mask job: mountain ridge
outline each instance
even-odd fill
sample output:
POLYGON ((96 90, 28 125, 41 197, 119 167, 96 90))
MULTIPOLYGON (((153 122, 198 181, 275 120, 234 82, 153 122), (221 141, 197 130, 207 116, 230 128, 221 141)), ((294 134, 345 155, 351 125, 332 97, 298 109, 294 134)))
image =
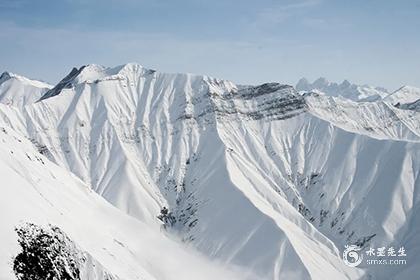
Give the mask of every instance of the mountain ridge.
POLYGON ((110 203, 149 227, 160 228, 156 216, 162 206, 168 206, 177 220, 170 232, 205 255, 229 266, 248 267, 262 279, 324 279, 326 275, 338 279, 382 278, 386 275, 403 275, 414 268, 418 255, 410 255, 410 266, 396 270, 368 268, 354 269, 345 266, 339 255, 347 243, 384 246, 396 242, 419 246, 412 234, 416 228, 407 228, 410 223, 417 224, 414 215, 420 199, 415 195, 419 185, 417 167, 419 160, 419 118, 417 112, 399 109, 381 100, 369 102, 356 102, 319 94, 300 95, 293 87, 276 83, 240 87, 229 81, 197 75, 152 72, 140 66, 130 65, 126 68, 104 68, 95 66, 83 75, 68 87, 64 87, 55 95, 20 109, 0 105, 0 123, 30 139, 41 153, 63 168, 74 174, 110 203), (377 196, 384 201, 381 207, 374 203, 377 196), (372 222, 366 225, 365 221, 369 216, 372 222), (382 207, 395 210, 383 212, 382 207))
POLYGON ((367 85, 359 85, 350 83, 347 79, 340 83, 331 82, 326 79, 321 77, 311 83, 305 78, 300 79, 296 85, 296 89, 299 91, 308 92, 316 90, 325 94, 336 97, 340 96, 350 100, 362 102, 376 101, 381 99, 385 97, 389 94, 385 88, 379 87, 374 87, 367 85))

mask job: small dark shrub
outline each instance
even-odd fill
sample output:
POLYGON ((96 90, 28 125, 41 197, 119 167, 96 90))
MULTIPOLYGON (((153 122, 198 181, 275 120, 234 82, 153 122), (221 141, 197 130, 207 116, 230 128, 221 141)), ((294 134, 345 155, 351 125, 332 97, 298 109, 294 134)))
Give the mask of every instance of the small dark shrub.
POLYGON ((80 279, 80 264, 84 262, 84 258, 75 245, 58 227, 51 226, 45 229, 31 223, 28 223, 15 229, 18 236, 18 242, 22 250, 15 258, 13 262, 13 269, 17 279, 22 280, 76 280, 80 279))

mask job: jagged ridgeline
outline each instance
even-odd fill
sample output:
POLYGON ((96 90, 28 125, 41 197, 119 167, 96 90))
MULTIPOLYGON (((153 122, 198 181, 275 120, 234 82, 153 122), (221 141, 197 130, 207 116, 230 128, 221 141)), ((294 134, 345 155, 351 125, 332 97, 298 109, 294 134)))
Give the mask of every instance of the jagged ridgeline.
MULTIPOLYGON (((375 247, 410 244, 415 248, 419 247, 418 230, 420 150, 420 116, 416 109, 420 98, 420 91, 406 87, 389 94, 377 88, 356 86, 346 82, 334 84, 321 80, 312 86, 302 82, 303 92, 297 92, 293 87, 276 83, 242 86, 229 81, 201 75, 164 73, 144 68, 136 63, 111 68, 89 65, 75 69, 56 86, 36 89, 35 83, 5 75, 2 79, 8 88, 17 88, 23 82, 28 93, 35 92, 37 98, 20 107, 15 100, 0 105, 0 138, 5 144, 0 146, 0 172, 4 171, 6 177, 25 178, 27 184, 15 182, 0 205, 5 212, 19 213, 8 200, 32 200, 49 210, 36 212, 61 226, 78 243, 116 275, 125 279, 163 279, 174 279, 173 267, 183 270, 186 262, 178 253, 161 254, 153 259, 153 250, 148 247, 159 248, 160 244, 179 242, 179 248, 193 248, 228 267, 233 265, 242 271, 251 270, 249 279, 357 279, 362 277, 408 279, 420 258, 415 249, 408 257, 408 265, 386 269, 382 267, 350 268, 343 263, 339 253, 348 243, 375 247), (157 218, 163 206, 168 208, 172 217, 164 225, 170 224, 170 230, 162 230, 157 218), (113 205, 121 210, 110 223, 109 207, 113 205), (89 233, 79 235, 81 223, 84 228, 93 224, 89 233), (64 185, 74 180, 82 185, 74 196, 75 185, 64 185), (160 262, 182 262, 177 266, 160 266, 160 262), (125 221, 120 230, 112 226, 119 221, 125 221), (33 191, 30 199, 19 194, 33 191), (354 93, 358 95, 351 100, 345 97, 354 93), (149 235, 158 240, 151 243, 149 235), (84 213, 95 213, 94 218, 84 213), (100 212, 96 203, 101 203, 100 212)), ((22 218, 17 215, 10 222, 12 228, 22 218)), ((184 279, 193 279, 190 265, 184 279)), ((36 220, 29 213, 25 213, 24 220, 36 220)), ((204 273, 195 278, 202 279, 209 274, 204 273)))

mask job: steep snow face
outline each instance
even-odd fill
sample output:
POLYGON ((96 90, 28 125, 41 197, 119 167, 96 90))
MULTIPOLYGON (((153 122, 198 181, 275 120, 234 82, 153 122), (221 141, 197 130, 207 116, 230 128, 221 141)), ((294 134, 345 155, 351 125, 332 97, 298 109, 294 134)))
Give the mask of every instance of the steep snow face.
POLYGON ((414 110, 418 107, 414 105, 420 100, 420 89, 418 88, 413 87, 409 86, 404 86, 390 94, 385 98, 384 97, 384 101, 393 105, 399 108, 411 110, 414 110))
MULTIPOLYGON (((13 258, 20 252, 18 241, 14 228, 26 222, 35 223, 46 229, 51 224, 60 228, 71 239, 62 238, 62 233, 55 231, 60 244, 68 248, 67 252, 73 254, 83 254, 83 263, 76 263, 80 268, 80 279, 85 280, 114 279, 143 279, 147 280, 168 279, 249 279, 244 271, 239 274, 210 261, 198 253, 185 249, 156 230, 114 208, 75 176, 51 162, 37 151, 31 142, 8 127, 4 122, 0 120, 0 173, 2 180, 2 194, 0 198, 0 218, 1 222, 0 241, 0 279, 15 279, 12 269, 13 258), (75 250, 75 243, 80 249, 75 250)), ((32 226, 25 235, 36 237, 32 226)), ((81 262, 80 258, 76 258, 77 262, 81 262)), ((50 229, 45 232, 52 234, 50 229)))
POLYGON ((73 172, 111 203, 154 228, 158 228, 156 216, 162 205, 168 205, 178 220, 171 231, 207 255, 223 263, 251 269, 253 274, 264 279, 277 279, 287 276, 291 279, 321 279, 326 273, 336 278, 353 277, 363 272, 345 267, 338 256, 339 252, 335 245, 315 229, 284 197, 278 196, 276 210, 272 210, 270 204, 259 205, 241 185, 242 176, 236 176, 228 156, 231 151, 222 137, 218 123, 223 120, 246 121, 288 120, 305 112, 305 104, 303 98, 297 95, 291 87, 274 84, 239 89, 231 82, 202 76, 183 74, 164 74, 145 69, 137 65, 126 65, 106 76, 83 78, 71 80, 72 85, 20 112, 12 107, 1 110, 2 119, 15 129, 28 136, 47 157, 73 172))
POLYGON ((264 279, 357 279, 363 276, 383 279, 383 275, 402 276, 397 274, 415 271, 419 255, 414 248, 407 265, 388 270, 371 267, 360 269, 346 267, 338 257, 345 244, 386 246, 394 243, 418 248, 418 241, 415 237, 418 202, 419 118, 416 112, 404 111, 383 102, 360 103, 318 94, 299 95, 292 87, 275 83, 239 87, 228 81, 190 74, 165 74, 146 69, 135 63, 112 68, 90 65, 72 71, 63 84, 38 102, 22 109, 0 107, 0 119, 30 139, 46 157, 75 174, 109 202, 152 228, 158 228, 156 216, 163 205, 169 206, 177 220, 170 232, 207 255, 225 264, 251 268, 253 274, 264 279))
POLYGON ((340 84, 332 82, 330 82, 324 78, 320 78, 315 81, 311 84, 307 79, 303 78, 296 83, 296 90, 306 92, 315 91, 323 93, 329 96, 337 97, 340 96, 350 100, 363 102, 380 100, 388 95, 387 89, 377 87, 373 87, 366 85, 361 85, 351 84, 349 81, 345 80, 340 84))
POLYGON ((28 104, 34 103, 36 101, 49 90, 52 86, 43 82, 29 79, 12 73, 5 72, 0 75, 0 103, 13 106, 22 107, 28 104))
MULTIPOLYGON (((412 233, 418 231, 411 225, 418 224, 416 210, 419 204, 419 198, 416 194, 420 185, 418 177, 419 144, 401 141, 381 140, 338 129, 331 124, 314 118, 301 115, 291 120, 243 126, 230 122, 224 123, 223 136, 228 147, 232 149, 229 155, 229 168, 232 172, 232 179, 261 210, 267 205, 266 214, 274 216, 276 212, 284 212, 285 207, 279 197, 283 197, 322 233, 335 243, 336 247, 342 249, 347 244, 377 247, 399 244, 412 248, 418 248, 418 241, 412 233), (269 137, 271 141, 265 141, 269 137)), ((407 269, 393 267, 384 268, 366 267, 367 273, 378 279, 384 279, 407 269)), ((410 263, 418 261, 419 255, 415 251, 410 257, 410 263)), ((295 220, 288 215, 289 220, 295 220)))

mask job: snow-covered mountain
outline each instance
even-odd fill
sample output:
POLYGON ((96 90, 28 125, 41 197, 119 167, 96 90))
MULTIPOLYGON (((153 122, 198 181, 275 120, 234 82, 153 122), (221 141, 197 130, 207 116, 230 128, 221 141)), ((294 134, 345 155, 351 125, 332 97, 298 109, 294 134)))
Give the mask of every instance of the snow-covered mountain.
POLYGON ((28 104, 30 104, 36 101, 48 91, 52 88, 52 86, 43 82, 29 79, 19 75, 9 72, 5 72, 0 75, 0 103, 12 106, 22 107, 28 104))
POLYGON ((184 248, 155 229, 123 213, 113 207, 73 174, 51 162, 37 151, 32 142, 3 124, 0 129, 0 172, 2 179, 2 194, 0 198, 1 241, 0 262, 0 279, 14 279, 12 268, 12 259, 20 252, 14 228, 28 222, 47 228, 49 223, 59 227, 86 253, 77 265, 81 268, 81 279, 145 279, 149 280, 164 279, 233 279, 245 279, 246 275, 231 271, 216 263, 209 261, 203 256, 184 248))
POLYGON ((5 191, 2 213, 21 213, 8 217, 8 227, 1 228, 9 243, 1 257, 1 271, 9 271, 6 259, 15 254, 13 228, 19 220, 56 224, 111 275, 126 279, 147 275, 152 279, 172 279, 167 276, 172 266, 182 266, 184 275, 175 279, 203 279, 208 270, 221 274, 210 279, 363 279, 409 279, 420 270, 416 264, 420 260, 418 175, 420 162, 420 115, 417 111, 400 109, 385 101, 359 102, 312 92, 302 95, 290 86, 272 83, 255 86, 237 86, 232 82, 199 75, 161 73, 133 63, 112 68, 93 65, 76 68, 58 84, 44 93, 37 102, 23 107, 0 106, 0 124, 11 136, 3 141, 14 141, 12 147, 21 152, 32 148, 29 158, 41 158, 48 166, 35 162, 27 167, 25 153, 15 160, 4 144, 6 157, 0 157, 0 163, 10 167, 4 177, 24 178, 17 190, 5 191), (357 244, 363 247, 399 245, 408 248, 407 264, 393 267, 375 266, 348 267, 342 261, 341 254, 346 244, 357 244), (162 230, 156 217, 163 206, 167 206, 177 221, 170 228, 162 230), (155 258, 167 250, 165 246, 176 246, 158 268, 155 258), (52 170, 62 173, 46 185, 43 178, 50 176, 52 170), (197 266, 191 259, 194 254, 203 254, 197 266), (35 204, 44 205, 46 211, 31 211, 35 204), (100 255, 103 238, 109 255, 100 255), (68 216, 72 223, 56 217, 55 212, 68 216), (145 236, 134 237, 141 232, 154 240, 149 244, 145 236), (79 188, 88 192, 72 196, 79 188), (120 258, 121 251, 135 253, 120 258), (113 239, 125 244, 122 250, 113 239), (32 196, 23 195, 26 191, 33 192, 32 196), (120 261, 112 263, 111 255, 120 261), (18 211, 21 204, 27 211, 18 211), (83 229, 94 228, 91 234, 83 229), (120 209, 123 213, 112 208, 111 204, 120 209))
POLYGON ((320 78, 311 83, 305 78, 301 78, 296 85, 296 90, 305 92, 314 91, 326 94, 326 95, 336 97, 341 96, 341 97, 355 101, 365 102, 368 101, 374 101, 379 100, 385 97, 389 94, 386 89, 379 87, 374 87, 366 85, 359 85, 353 84, 346 80, 339 84, 338 83, 330 82, 324 78, 320 78))
POLYGON ((409 110, 413 110, 420 111, 420 89, 410 86, 404 86, 399 89, 385 97, 384 100, 385 101, 399 108, 409 110))

